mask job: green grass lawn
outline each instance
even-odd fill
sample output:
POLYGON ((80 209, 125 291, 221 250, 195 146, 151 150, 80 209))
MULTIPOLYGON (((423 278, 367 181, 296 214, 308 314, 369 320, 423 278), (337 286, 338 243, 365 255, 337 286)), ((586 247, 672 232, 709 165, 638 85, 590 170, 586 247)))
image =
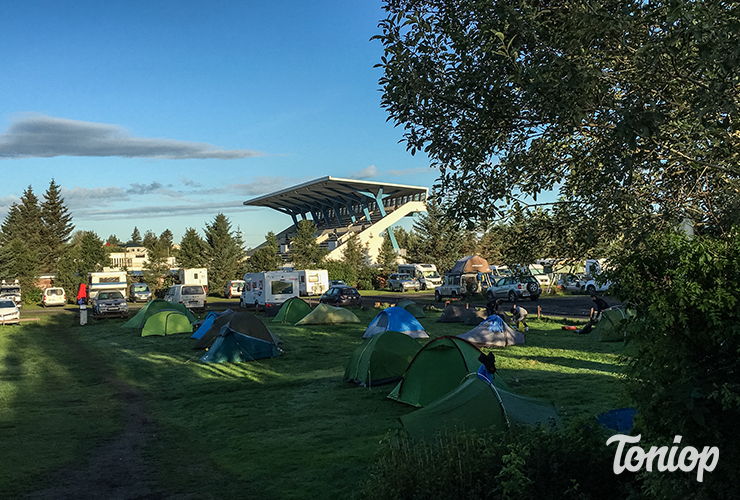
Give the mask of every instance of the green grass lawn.
MULTIPOLYGON (((91 321, 86 327, 75 326, 71 315, 53 315, 38 324, 0 327, 0 403, 0 437, 6 450, 0 456, 0 491, 13 496, 38 489, 49 471, 84 463, 91 450, 122 428, 123 407, 108 379, 112 377, 140 391, 157 429, 143 452, 157 490, 193 498, 244 497, 255 495, 263 499, 349 498, 367 476, 367 469, 396 418, 414 409, 386 398, 393 385, 366 389, 342 381, 345 365, 377 310, 357 311, 363 325, 298 327, 267 324, 284 342, 285 354, 279 358, 236 364, 202 364, 187 335, 141 338, 136 331, 122 329, 120 320, 91 321)), ((553 400, 563 421, 584 413, 594 414, 621 406, 619 381, 621 344, 594 343, 570 331, 561 330, 559 322, 533 319, 526 345, 495 350, 501 375, 519 393, 553 400)), ((473 328, 465 325, 436 323, 439 312, 421 320, 430 336, 455 335, 473 328)))

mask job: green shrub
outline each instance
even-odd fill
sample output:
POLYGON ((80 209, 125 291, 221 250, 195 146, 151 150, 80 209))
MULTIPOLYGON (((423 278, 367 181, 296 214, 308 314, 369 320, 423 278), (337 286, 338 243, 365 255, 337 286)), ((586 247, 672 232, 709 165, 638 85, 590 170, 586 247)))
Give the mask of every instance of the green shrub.
POLYGON ((27 290, 24 289, 22 295, 22 303, 25 305, 31 305, 40 303, 42 298, 43 291, 39 287, 34 287, 27 290))
POLYGON ((364 500, 381 500, 402 499, 406 500, 493 499, 541 500, 626 498, 637 491, 635 476, 628 473, 615 475, 612 469, 613 451, 605 445, 608 436, 594 420, 579 419, 573 421, 564 429, 546 429, 542 427, 518 427, 503 435, 451 434, 440 436, 432 443, 413 444, 403 439, 395 440, 380 453, 371 469, 370 479, 362 486, 358 497, 364 500))

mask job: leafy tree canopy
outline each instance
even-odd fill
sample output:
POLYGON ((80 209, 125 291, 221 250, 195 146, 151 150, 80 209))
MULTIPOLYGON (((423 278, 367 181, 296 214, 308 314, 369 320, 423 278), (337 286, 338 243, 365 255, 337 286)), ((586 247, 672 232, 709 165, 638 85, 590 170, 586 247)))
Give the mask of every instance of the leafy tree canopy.
POLYGON ((579 212, 601 222, 595 229, 606 233, 617 229, 629 236, 691 218, 702 232, 725 233, 740 216, 739 107, 740 67, 740 9, 732 2, 619 1, 611 0, 596 2, 509 0, 477 1, 413 0, 385 0, 388 16, 379 24, 385 53, 381 60, 382 104, 396 124, 403 126, 409 152, 424 151, 442 172, 435 190, 458 221, 496 220, 504 210, 551 190, 557 191, 562 204, 575 206, 579 212))

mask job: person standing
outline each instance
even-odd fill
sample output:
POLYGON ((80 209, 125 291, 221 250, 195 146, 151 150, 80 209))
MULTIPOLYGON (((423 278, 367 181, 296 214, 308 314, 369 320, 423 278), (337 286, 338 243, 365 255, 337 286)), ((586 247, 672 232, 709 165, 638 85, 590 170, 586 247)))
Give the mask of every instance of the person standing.
POLYGON ((529 330, 528 325, 525 320, 528 314, 527 310, 515 304, 511 307, 511 311, 515 325, 518 331, 520 322, 524 327, 525 332, 529 330))
POLYGON ((592 295, 591 297, 597 309, 592 310, 591 321, 597 322, 601 317, 603 311, 609 309, 610 307, 606 301, 602 298, 595 296, 597 295, 592 295))

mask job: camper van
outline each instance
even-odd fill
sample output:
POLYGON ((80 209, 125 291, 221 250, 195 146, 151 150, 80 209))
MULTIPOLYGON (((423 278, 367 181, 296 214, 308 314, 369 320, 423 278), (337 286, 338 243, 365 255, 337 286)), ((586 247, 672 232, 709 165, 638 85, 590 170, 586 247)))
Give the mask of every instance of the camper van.
POLYGON ((299 279, 299 292, 300 296, 310 296, 321 295, 329 289, 329 285, 328 270, 299 270, 294 272, 297 272, 299 279))
POLYGON ((275 311, 288 299, 299 296, 300 284, 298 272, 275 271, 273 272, 251 273, 245 274, 243 279, 245 283, 240 299, 240 306, 244 308, 248 307, 263 308, 266 312, 275 308, 275 311))
POLYGON ((439 286, 435 288, 435 300, 440 301, 446 297, 450 297, 454 299, 466 296, 473 296, 482 292, 491 286, 491 269, 485 259, 479 256, 468 256, 457 261, 451 270, 445 274, 444 282, 439 286))
POLYGON ((189 269, 180 269, 178 274, 179 284, 190 285, 202 285, 206 293, 208 293, 208 278, 207 269, 203 268, 193 268, 189 269))
POLYGON ((433 264, 399 264, 398 269, 398 273, 403 273, 408 274, 418 280, 420 284, 421 290, 433 289, 442 284, 442 279, 435 265, 433 264))
POLYGON ((96 272, 88 273, 88 281, 87 294, 89 300, 95 299, 99 291, 103 290, 110 291, 119 291, 125 300, 127 296, 127 275, 125 271, 112 271, 110 272, 96 272))

